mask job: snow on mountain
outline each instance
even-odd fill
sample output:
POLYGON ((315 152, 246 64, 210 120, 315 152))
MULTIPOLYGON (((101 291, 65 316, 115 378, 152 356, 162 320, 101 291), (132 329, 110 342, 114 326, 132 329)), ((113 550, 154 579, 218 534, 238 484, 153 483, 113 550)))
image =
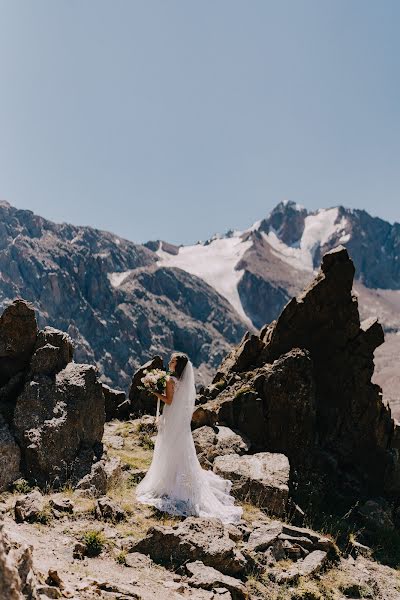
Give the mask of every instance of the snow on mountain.
MULTIPOLYGON (((279 232, 270 225, 268 233, 262 231, 261 233, 265 240, 269 243, 277 257, 298 269, 310 271, 314 271, 314 256, 317 249, 327 244, 329 240, 341 233, 342 233, 338 243, 345 243, 350 238, 345 232, 347 223, 344 216, 339 220, 339 208, 331 208, 329 209, 321 209, 305 217, 304 222, 304 229, 300 240, 290 245, 282 241, 279 236, 279 232)), ((302 209, 301 205, 296 205, 296 210, 302 209)))
POLYGON ((228 237, 214 236, 204 244, 200 243, 189 246, 181 246, 177 254, 171 254, 162 249, 161 243, 156 253, 159 257, 159 266, 178 267, 201 278, 220 294, 227 299, 246 323, 253 329, 252 323, 244 311, 238 292, 238 284, 243 274, 243 270, 237 270, 235 267, 244 254, 253 245, 251 240, 244 241, 241 236, 241 232, 235 231, 228 237))

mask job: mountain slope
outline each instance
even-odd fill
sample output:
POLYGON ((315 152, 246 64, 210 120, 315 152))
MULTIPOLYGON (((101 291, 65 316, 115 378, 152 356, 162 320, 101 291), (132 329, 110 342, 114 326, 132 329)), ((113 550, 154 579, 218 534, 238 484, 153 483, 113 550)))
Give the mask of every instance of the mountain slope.
POLYGON ((189 352, 194 365, 198 368, 198 381, 207 380, 211 368, 217 365, 229 350, 231 344, 238 341, 245 331, 245 326, 228 302, 202 280, 176 268, 159 268, 156 263, 156 256, 147 248, 106 232, 92 228, 53 223, 27 210, 18 210, 6 202, 0 202, 0 307, 4 308, 14 297, 22 297, 32 303, 36 310, 39 326, 50 325, 68 332, 76 345, 75 359, 79 362, 96 363, 104 381, 127 391, 132 374, 140 365, 157 353, 167 356, 174 348, 189 352))
POLYGON ((379 316, 387 330, 400 330, 400 319, 397 308, 400 303, 400 223, 392 225, 361 210, 346 209, 342 206, 310 212, 297 203, 286 201, 278 204, 268 216, 242 231, 230 231, 223 236, 216 235, 206 241, 190 246, 174 246, 161 241, 145 243, 147 247, 156 253, 159 265, 177 266, 202 278, 227 299, 247 323, 260 329, 266 321, 273 320, 289 299, 303 288, 310 280, 324 253, 341 244, 346 246, 356 266, 357 288, 366 304, 379 316))
MULTIPOLYGON (((313 271, 323 253, 340 243, 345 243, 356 265, 357 290, 362 318, 377 314, 388 333, 400 330, 399 227, 371 217, 367 213, 338 207, 311 212, 292 202, 279 203, 269 215, 243 230, 214 235, 208 240, 189 246, 178 246, 159 240, 140 245, 94 228, 52 223, 28 210, 18 210, 6 202, 0 202, 0 309, 20 295, 36 307, 39 326, 46 324, 68 331, 76 345, 75 360, 96 364, 104 382, 127 391, 133 371, 157 353, 166 358, 172 350, 183 350, 191 356, 199 383, 208 383, 213 370, 246 330, 256 331, 276 317, 290 298, 300 292, 313 277, 313 271)), ((385 373, 396 366, 385 358, 385 373)))

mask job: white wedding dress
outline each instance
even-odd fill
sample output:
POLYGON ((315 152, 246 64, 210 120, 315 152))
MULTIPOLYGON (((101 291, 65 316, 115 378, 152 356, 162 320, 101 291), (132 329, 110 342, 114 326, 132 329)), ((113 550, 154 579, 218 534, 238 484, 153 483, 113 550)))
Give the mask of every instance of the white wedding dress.
POLYGON ((137 485, 135 494, 138 502, 155 506, 159 509, 173 515, 211 517, 219 517, 223 523, 238 523, 241 519, 244 509, 234 504, 235 500, 230 493, 232 482, 221 477, 212 471, 203 469, 200 464, 196 452, 190 425, 195 403, 196 391, 195 387, 193 365, 189 360, 179 380, 173 376, 175 384, 173 399, 171 404, 164 404, 163 411, 159 421, 159 428, 155 443, 152 462, 145 476, 137 485))

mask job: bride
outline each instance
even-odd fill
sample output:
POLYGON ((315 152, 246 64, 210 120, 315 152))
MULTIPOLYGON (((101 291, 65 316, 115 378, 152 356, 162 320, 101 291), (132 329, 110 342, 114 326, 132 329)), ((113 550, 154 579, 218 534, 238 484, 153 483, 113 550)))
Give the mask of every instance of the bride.
POLYGON ((167 382, 165 395, 154 392, 156 396, 165 402, 164 408, 159 423, 152 462, 145 476, 136 487, 136 498, 139 502, 152 505, 163 511, 176 515, 189 516, 219 517, 224 523, 236 523, 241 520, 243 509, 239 506, 234 505, 234 499, 230 493, 232 482, 221 477, 212 471, 203 469, 200 464, 196 453, 190 425, 195 403, 196 391, 195 387, 193 365, 186 354, 174 352, 169 363, 169 370, 174 373, 167 382))

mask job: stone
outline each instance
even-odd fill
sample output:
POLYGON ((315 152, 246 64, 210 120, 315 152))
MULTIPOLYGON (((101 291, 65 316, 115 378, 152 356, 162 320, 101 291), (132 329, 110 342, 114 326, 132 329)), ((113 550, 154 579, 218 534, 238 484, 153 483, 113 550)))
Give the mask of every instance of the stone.
POLYGON ((34 600, 38 599, 37 592, 37 579, 32 566, 32 548, 24 545, 16 549, 12 549, 10 542, 3 532, 3 525, 1 522, 0 527, 0 598, 6 600, 21 600, 25 597, 34 600))
POLYGON ((117 457, 108 458, 102 459, 93 464, 91 471, 77 483, 76 490, 84 496, 97 498, 104 495, 110 490, 121 484, 123 480, 123 474, 121 460, 117 457))
POLYGON ((237 498, 242 500, 246 499, 263 509, 278 516, 284 514, 288 497, 289 490, 288 486, 290 469, 289 462, 285 455, 266 452, 240 456, 235 454, 216 457, 213 469, 216 474, 232 481, 231 493, 237 498))
POLYGON ((54 375, 67 366, 73 359, 73 353, 74 349, 72 340, 68 334, 52 327, 48 326, 38 332, 35 346, 33 354, 31 358, 30 367, 30 377, 37 374, 54 375))
POLYGON ((233 431, 229 428, 221 425, 213 428, 208 426, 203 426, 198 428, 193 431, 193 438, 198 458, 201 464, 206 467, 211 466, 216 456, 228 454, 232 453, 243 454, 249 451, 250 447, 250 442, 242 435, 233 431))
POLYGON ((145 414, 150 415, 156 415, 156 406, 157 404, 152 396, 146 392, 137 388, 142 385, 141 378, 144 377, 144 371, 158 368, 159 369, 163 369, 164 367, 162 358, 157 354, 155 357, 142 365, 133 375, 129 391, 130 410, 132 417, 140 417, 145 414))
POLYGON ((382 498, 374 500, 370 499, 357 508, 357 512, 359 516, 366 525, 373 529, 381 528, 382 529, 394 529, 395 527, 392 516, 391 506, 382 498))
POLYGON ((102 385, 105 402, 106 421, 109 421, 113 419, 123 419, 129 417, 127 416, 124 404, 126 400, 125 392, 119 390, 113 389, 107 385, 103 383, 102 385))
POLYGON ((98 380, 95 369, 91 366, 71 362, 53 377, 38 374, 34 379, 27 382, 16 403, 14 417, 15 434, 20 445, 26 478, 42 486, 49 484, 56 486, 68 480, 77 481, 90 470, 94 459, 102 454, 102 441, 105 420, 104 399, 101 384, 98 380))
POLYGON ((6 490, 10 484, 19 478, 20 472, 20 460, 21 456, 20 449, 13 436, 7 424, 0 414, 0 492, 6 490))
POLYGON ((270 572, 270 577, 276 582, 280 584, 287 584, 295 582, 299 579, 300 576, 307 577, 316 574, 324 567, 327 560, 327 553, 320 550, 315 550, 307 555, 305 558, 296 562, 293 567, 285 571, 279 569, 275 569, 270 572))
POLYGON ((36 341, 38 330, 34 309, 32 305, 21 298, 16 299, 7 306, 0 318, 0 386, 4 385, 15 375, 19 372, 27 370, 36 341))
POLYGON ((126 514, 122 507, 108 497, 107 496, 103 496, 96 501, 95 512, 95 518, 101 520, 109 520, 113 522, 117 522, 126 519, 126 514))
POLYGON ((135 543, 131 547, 133 551, 149 555, 151 559, 158 563, 168 563, 179 566, 189 562, 200 560, 207 566, 211 566, 227 575, 237 576, 244 573, 247 561, 229 535, 221 520, 217 518, 188 517, 181 522, 173 526, 154 526, 150 527, 145 537, 135 543))
POLYGON ((33 490, 33 491, 17 500, 14 507, 15 518, 17 522, 22 522, 26 521, 30 522, 34 522, 44 510, 46 505, 44 496, 37 490, 33 490))
POLYGON ((288 302, 278 318, 262 327, 258 336, 246 334, 238 346, 234 348, 218 368, 212 384, 203 390, 193 415, 194 426, 223 424, 247 436, 253 445, 252 451, 278 452, 287 456, 299 480, 312 472, 323 473, 337 491, 348 495, 349 505, 361 495, 396 497, 400 492, 400 459, 398 438, 390 409, 383 401, 381 388, 372 382, 374 367, 374 351, 384 340, 382 327, 376 319, 360 320, 357 295, 352 291, 355 269, 347 251, 342 245, 323 255, 320 270, 302 293, 288 302), (349 464, 353 475, 349 481, 349 464), (220 390, 215 386, 220 381, 220 390))
POLYGON ((62 513, 66 513, 73 514, 74 504, 70 498, 54 497, 50 499, 49 503, 53 510, 62 513))
POLYGON ((269 523, 261 524, 260 526, 255 528, 251 533, 247 541, 247 546, 252 550, 258 552, 264 551, 276 541, 278 537, 282 532, 282 523, 279 521, 272 521, 269 523))
POLYGON ((202 588, 210 590, 220 587, 226 588, 231 594, 233 600, 243 600, 248 599, 249 595, 245 587, 241 581, 230 576, 224 575, 213 567, 207 566, 201 561, 197 559, 197 561, 186 563, 185 567, 190 576, 188 580, 189 585, 198 588, 202 588))

